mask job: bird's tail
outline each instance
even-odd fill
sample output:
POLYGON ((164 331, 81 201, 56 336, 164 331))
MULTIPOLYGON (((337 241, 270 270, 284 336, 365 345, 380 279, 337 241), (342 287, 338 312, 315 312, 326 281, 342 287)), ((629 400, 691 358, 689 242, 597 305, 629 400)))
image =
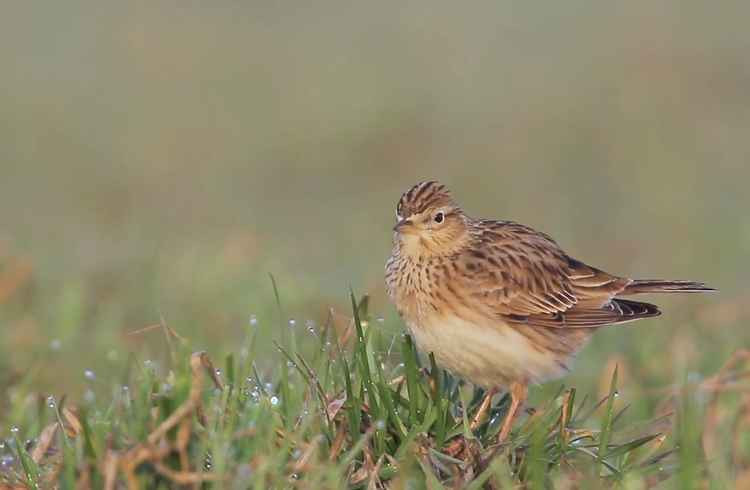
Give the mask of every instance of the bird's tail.
POLYGON ((625 287, 625 289, 617 296, 645 293, 694 293, 711 292, 716 290, 701 282, 678 280, 635 280, 625 287))

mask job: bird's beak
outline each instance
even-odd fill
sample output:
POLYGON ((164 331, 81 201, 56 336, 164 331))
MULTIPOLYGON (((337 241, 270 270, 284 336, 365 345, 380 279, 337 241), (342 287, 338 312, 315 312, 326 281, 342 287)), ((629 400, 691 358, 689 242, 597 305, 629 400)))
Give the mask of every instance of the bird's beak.
POLYGON ((403 219, 398 221, 396 225, 393 228, 394 231, 398 233, 404 233, 411 229, 413 229, 413 223, 411 220, 407 219, 403 219))

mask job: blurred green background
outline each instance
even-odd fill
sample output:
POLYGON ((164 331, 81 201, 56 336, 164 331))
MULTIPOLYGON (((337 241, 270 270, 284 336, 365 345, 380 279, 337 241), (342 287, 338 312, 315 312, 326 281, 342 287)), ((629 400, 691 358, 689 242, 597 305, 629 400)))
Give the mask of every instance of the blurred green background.
POLYGON ((651 394, 687 375, 701 377, 714 372, 734 350, 749 345, 750 161, 750 3, 630 2, 615 4, 587 1, 542 4, 492 1, 471 4, 420 2, 317 2, 309 5, 275 2, 85 3, 15 2, 5 6, 0 26, 0 385, 5 399, 31 391, 80 394, 87 384, 83 369, 93 369, 101 381, 133 351, 142 359, 165 359, 165 341, 158 331, 127 335, 162 318, 199 349, 206 348, 219 358, 243 339, 252 313, 271 338, 278 323, 269 273, 277 278, 286 317, 323 323, 330 305, 346 316, 348 287, 373 296, 371 310, 386 317, 385 327, 397 333, 401 325, 384 294, 382 277, 398 195, 420 179, 437 178, 448 185, 471 215, 520 221, 552 234, 571 255, 612 272, 635 276, 702 280, 721 289, 720 295, 659 298, 667 314, 658 319, 603 331, 580 356, 575 372, 565 381, 591 392, 612 370, 602 368, 618 361, 625 372, 623 394, 651 394))

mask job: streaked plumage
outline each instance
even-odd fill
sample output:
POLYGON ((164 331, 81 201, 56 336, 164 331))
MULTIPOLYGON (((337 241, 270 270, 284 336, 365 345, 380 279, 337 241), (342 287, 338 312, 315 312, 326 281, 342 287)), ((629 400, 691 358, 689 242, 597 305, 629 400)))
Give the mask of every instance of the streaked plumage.
POLYGON ((386 284, 388 292, 422 352, 433 352, 439 364, 461 377, 486 388, 540 382, 564 375, 571 359, 597 328, 660 315, 656 305, 621 298, 636 293, 711 291, 704 284, 690 281, 636 280, 612 275, 570 257, 547 235, 515 222, 474 219, 464 213, 443 185, 433 181, 419 183, 404 193, 398 203, 393 250, 386 266, 386 284))

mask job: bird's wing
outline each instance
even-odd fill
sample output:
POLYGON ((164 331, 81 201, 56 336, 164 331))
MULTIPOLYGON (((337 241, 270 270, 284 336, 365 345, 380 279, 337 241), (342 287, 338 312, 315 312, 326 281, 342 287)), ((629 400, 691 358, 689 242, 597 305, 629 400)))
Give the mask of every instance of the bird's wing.
POLYGON ((552 238, 523 225, 511 222, 495 221, 481 221, 476 229, 474 244, 462 257, 467 274, 467 288, 474 299, 491 309, 494 313, 517 323, 525 323, 553 327, 592 327, 640 318, 651 310, 637 307, 631 302, 621 304, 612 301, 632 280, 611 275, 567 256, 552 238))

